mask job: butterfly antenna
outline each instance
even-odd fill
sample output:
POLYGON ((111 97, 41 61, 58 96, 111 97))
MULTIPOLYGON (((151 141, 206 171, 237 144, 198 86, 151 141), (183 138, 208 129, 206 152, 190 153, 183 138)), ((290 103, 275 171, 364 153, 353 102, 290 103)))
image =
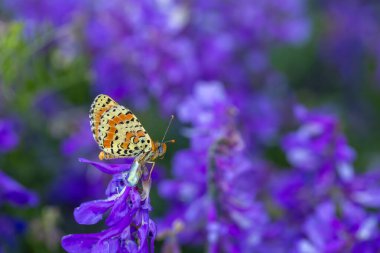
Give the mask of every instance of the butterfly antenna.
POLYGON ((161 142, 164 142, 166 135, 169 129, 174 118, 174 115, 171 115, 171 117, 165 132, 161 142))

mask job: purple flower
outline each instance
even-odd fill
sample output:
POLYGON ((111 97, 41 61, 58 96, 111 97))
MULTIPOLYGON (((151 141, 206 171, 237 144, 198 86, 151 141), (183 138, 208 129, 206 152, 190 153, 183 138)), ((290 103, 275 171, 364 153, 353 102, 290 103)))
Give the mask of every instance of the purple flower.
POLYGON ((351 164, 355 157, 355 153, 352 148, 348 145, 345 137, 340 131, 337 119, 329 115, 309 112, 304 108, 299 106, 295 108, 295 112, 296 116, 302 125, 296 132, 287 135, 283 141, 283 148, 291 165, 302 170, 317 170, 328 169, 328 167, 336 168, 336 170, 340 170, 344 165, 351 164))
POLYGON ((16 17, 23 19, 29 22, 42 23, 46 22, 58 26, 63 25, 72 21, 74 17, 75 11, 77 11, 81 5, 81 1, 69 0, 64 2, 57 0, 45 1, 47 0, 39 0, 35 1, 29 0, 24 1, 22 0, 17 0, 13 1, 5 0, 5 6, 15 13, 16 17))
POLYGON ((358 206, 348 202, 341 203, 340 209, 335 203, 328 201, 317 206, 315 213, 310 216, 305 222, 303 229, 306 237, 298 241, 296 252, 304 253, 323 252, 375 252, 380 248, 378 243, 365 244, 369 242, 374 242, 379 237, 378 222, 378 217, 369 214, 358 206), (360 249, 365 250, 367 251, 361 251, 360 249))
POLYGON ((0 152, 5 153, 3 152, 8 152, 16 148, 19 142, 19 136, 16 130, 16 125, 15 121, 11 119, 3 118, 4 119, 0 119, 0 152))
MULTIPOLYGON (((95 3, 90 1, 73 1, 41 0, 33 1, 7 0, 4 5, 12 10, 15 16, 29 23, 35 23, 41 26, 47 22, 58 26, 67 25, 68 30, 83 29, 85 48, 90 52, 91 62, 96 90, 106 93, 115 98, 125 98, 132 99, 137 108, 146 105, 149 95, 152 95, 161 102, 163 108, 172 111, 176 104, 191 91, 197 81, 219 79, 232 88, 236 86, 251 87, 250 77, 259 73, 274 72, 270 66, 269 53, 270 45, 279 43, 292 44, 302 44, 308 39, 310 31, 310 23, 305 2, 298 0, 285 0, 279 6, 275 0, 264 1, 260 0, 224 1, 211 0, 207 3, 196 1, 189 3, 182 1, 147 1, 129 2, 118 0, 107 1, 101 0, 95 3)), ((82 45, 83 36, 78 36, 75 43, 82 45)))
MULTIPOLYGON (((238 117, 242 134, 246 140, 246 145, 255 150, 255 154, 262 151, 262 146, 273 146, 274 142, 280 137, 280 131, 289 123, 288 118, 291 113, 291 109, 294 102, 287 98, 287 89, 283 80, 275 78, 275 81, 269 81, 265 84, 265 88, 261 88, 256 91, 245 89, 238 90, 230 93, 230 98, 241 113, 239 113, 238 117)), ((233 91, 235 89, 227 89, 233 91)))
MULTIPOLYGON (((260 0, 224 1, 211 0, 207 3, 196 1, 189 3, 182 1, 148 1, 128 2, 120 0, 89 2, 46 0, 31 1, 7 0, 5 5, 27 23, 39 24, 49 22, 57 26, 66 25, 65 36, 57 36, 58 40, 71 40, 71 36, 66 32, 83 28, 84 42, 82 35, 76 38, 71 48, 85 48, 90 54, 90 62, 94 79, 94 90, 105 93, 116 99, 127 99, 138 108, 146 107, 150 96, 158 100, 163 111, 172 112, 176 106, 193 88, 195 83, 201 80, 220 80, 237 93, 255 93, 259 85, 252 86, 251 76, 255 76, 257 80, 272 79, 274 71, 269 61, 270 45, 280 43, 297 45, 305 42, 309 38, 310 26, 305 3, 299 0, 285 0, 279 6, 275 0, 265 1, 260 0)), ((271 136, 274 130, 268 129, 266 134, 271 136)), ((262 105, 264 111, 268 111, 268 105, 262 105)), ((268 81, 260 81, 260 85, 268 81)))
MULTIPOLYGON (((0 205, 7 203, 20 208, 21 207, 35 206, 38 202, 38 198, 36 194, 28 190, 21 185, 17 182, 2 172, 0 172, 0 205)), ((5 244, 6 245, 13 249, 16 247, 17 243, 16 239, 17 235, 23 232, 25 227, 25 222, 16 219, 12 217, 1 214, 0 217, 0 252, 5 244)))
MULTIPOLYGON (((75 219, 80 224, 91 225, 99 222, 107 211, 109 214, 105 221, 108 228, 98 233, 88 234, 74 234, 68 235, 62 238, 62 246, 68 252, 153 252, 154 248, 154 240, 156 236, 156 224, 148 217, 151 210, 149 192, 142 197, 141 190, 137 187, 130 186, 127 182, 126 178, 129 168, 128 164, 109 164, 94 162, 83 159, 81 161, 92 165, 103 172, 113 175, 113 178, 109 184, 106 191, 107 198, 102 200, 98 200, 82 203, 74 212, 75 219)), ((150 188, 150 180, 147 179, 147 175, 143 175, 142 183, 143 191, 150 188)))
POLYGON ((286 170, 274 171, 266 188, 272 195, 264 201, 271 204, 267 207, 271 217, 270 226, 266 227, 263 233, 262 245, 258 245, 258 252, 266 252, 262 249, 272 248, 274 252, 285 252, 281 249, 288 248, 290 252, 310 253, 317 252, 376 252, 379 248, 379 244, 373 243, 379 238, 377 210, 379 206, 378 194, 380 187, 378 171, 373 171, 360 175, 356 174, 352 163, 355 157, 355 153, 348 143, 340 128, 338 119, 331 115, 315 111, 310 111, 303 107, 297 106, 294 111, 300 124, 297 130, 285 135, 282 144, 289 163, 292 167, 286 170))
POLYGON ((185 122, 193 122, 193 127, 184 132, 190 139, 191 147, 176 154, 173 164, 174 180, 164 180, 160 185, 160 195, 173 201, 172 211, 161 224, 160 231, 167 231, 174 223, 179 221, 183 223, 183 230, 177 234, 182 243, 208 243, 208 252, 240 252, 249 251, 260 242, 261 232, 267 221, 267 217, 263 206, 255 200, 255 189, 252 184, 256 169, 247 157, 243 142, 234 122, 237 112, 220 83, 216 82, 199 83, 192 95, 185 99, 179 107, 179 118, 185 122))
POLYGON ((292 44, 303 43, 308 37, 310 25, 302 1, 296 0, 287 0, 280 6, 273 1, 244 1, 228 2, 210 1, 206 4, 201 1, 195 1, 190 4, 175 1, 157 2, 143 1, 136 3, 127 3, 123 1, 101 1, 93 7, 85 29, 87 44, 93 56, 92 64, 97 89, 112 96, 132 99, 138 107, 145 106, 148 93, 159 100, 162 108, 166 111, 171 111, 191 91, 197 81, 218 79, 224 82, 233 90, 253 92, 247 77, 261 73, 272 73, 267 54, 266 43, 271 42, 280 42, 292 44))
POLYGON ((191 43, 186 39, 175 38, 178 30, 183 27, 178 21, 186 12, 183 7, 170 1, 165 2, 143 1, 137 3, 118 1, 100 1, 89 8, 90 17, 85 25, 85 30, 87 46, 92 53, 92 67, 95 78, 96 89, 116 99, 128 97, 138 109, 147 105, 147 93, 156 97, 166 96, 165 101, 171 105, 179 100, 172 98, 173 94, 185 92, 188 85, 182 85, 195 81, 196 71, 196 65, 191 43), (172 92, 167 92, 170 88, 172 92))
POLYGON ((360 205, 367 208, 380 208, 380 197, 379 199, 380 193, 380 169, 375 169, 377 170, 369 171, 361 175, 351 176, 350 180, 348 180, 344 185, 344 191, 345 193, 351 201, 360 205))
POLYGON ((2 203, 7 202, 14 205, 19 206, 33 206, 37 204, 38 200, 36 194, 31 192, 25 188, 17 182, 2 172, 0 172, 0 202, 2 203))
POLYGON ((355 175, 352 163, 355 157, 355 153, 352 148, 348 145, 347 141, 340 129, 338 119, 330 115, 319 112, 308 111, 307 109, 301 106, 296 106, 294 111, 295 117, 299 120, 300 125, 296 131, 286 134, 282 142, 282 146, 288 161, 292 167, 289 171, 276 172, 271 180, 271 190, 275 201, 287 215, 296 221, 302 221, 301 217, 306 218, 307 215, 314 210, 316 204, 331 198, 332 192, 341 194, 342 199, 348 199, 347 190, 353 182, 355 175))

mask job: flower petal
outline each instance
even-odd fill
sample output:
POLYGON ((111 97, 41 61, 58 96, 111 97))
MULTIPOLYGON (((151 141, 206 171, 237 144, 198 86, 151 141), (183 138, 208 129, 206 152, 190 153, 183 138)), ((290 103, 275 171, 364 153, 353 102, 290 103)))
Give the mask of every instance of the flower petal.
POLYGON ((134 241, 130 240, 127 240, 125 243, 123 253, 125 252, 126 253, 136 253, 140 251, 138 251, 138 247, 137 245, 134 241))
POLYGON ((92 252, 101 253, 108 253, 119 252, 119 239, 117 238, 110 238, 112 239, 102 241, 94 245, 92 252))
POLYGON ((84 224, 88 225, 90 224, 94 224, 101 220, 103 218, 103 214, 114 204, 115 200, 113 199, 108 199, 104 200, 98 200, 87 202, 82 204, 74 210, 74 216, 76 221, 80 224, 84 224))
POLYGON ((24 205, 36 205, 38 202, 38 198, 36 194, 32 192, 29 191, 17 182, 5 174, 1 172, 0 173, 0 198, 6 200, 15 205, 23 206, 24 205))
POLYGON ((128 187, 123 194, 115 203, 106 221, 107 226, 112 226, 119 222, 122 218, 128 215, 130 215, 131 212, 135 213, 140 205, 140 197, 138 193, 138 191, 128 187))
POLYGON ((124 171, 128 171, 130 168, 130 164, 134 161, 132 160, 131 159, 130 163, 116 164, 111 164, 96 162, 88 160, 83 158, 79 158, 79 162, 86 163, 93 165, 96 168, 105 173, 110 174, 116 174, 124 171))
POLYGON ((107 227, 108 226, 112 226, 119 222, 124 216, 128 215, 129 208, 127 206, 127 199, 129 191, 129 188, 124 190, 127 191, 123 193, 115 202, 111 210, 109 215, 106 220, 107 227))
POLYGON ((92 251, 93 246, 98 242, 100 238, 100 234, 72 234, 63 237, 61 243, 62 246, 67 252, 72 253, 91 253, 92 251))

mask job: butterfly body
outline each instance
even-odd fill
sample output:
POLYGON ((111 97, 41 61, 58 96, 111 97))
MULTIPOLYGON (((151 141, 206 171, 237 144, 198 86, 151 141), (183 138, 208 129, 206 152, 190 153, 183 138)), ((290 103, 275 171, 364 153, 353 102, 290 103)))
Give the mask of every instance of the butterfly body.
POLYGON ((166 151, 166 143, 154 142, 135 115, 127 108, 117 103, 109 96, 101 94, 96 97, 91 105, 90 114, 90 123, 93 136, 102 151, 99 154, 99 160, 108 159, 135 157, 135 159, 128 177, 128 181, 133 185, 137 184, 138 180, 141 175, 141 168, 147 163, 153 163, 159 157, 163 156, 166 151))

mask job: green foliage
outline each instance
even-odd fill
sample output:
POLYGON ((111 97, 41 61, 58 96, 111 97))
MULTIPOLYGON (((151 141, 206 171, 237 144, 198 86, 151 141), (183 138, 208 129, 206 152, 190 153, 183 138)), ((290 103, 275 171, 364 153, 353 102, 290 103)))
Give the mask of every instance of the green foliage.
MULTIPOLYGON (((30 107, 36 95, 43 90, 49 90, 61 93, 73 102, 78 104, 87 101, 89 90, 89 82, 87 72, 88 68, 86 59, 80 55, 69 59, 65 59, 65 53, 59 44, 57 32, 50 27, 44 27, 34 33, 32 38, 28 38, 24 26, 20 23, 13 22, 5 25, 0 37, 0 71, 1 93, 5 102, 22 111, 27 111, 30 107)), ((59 36, 67 37, 72 35, 68 33, 59 36)))

